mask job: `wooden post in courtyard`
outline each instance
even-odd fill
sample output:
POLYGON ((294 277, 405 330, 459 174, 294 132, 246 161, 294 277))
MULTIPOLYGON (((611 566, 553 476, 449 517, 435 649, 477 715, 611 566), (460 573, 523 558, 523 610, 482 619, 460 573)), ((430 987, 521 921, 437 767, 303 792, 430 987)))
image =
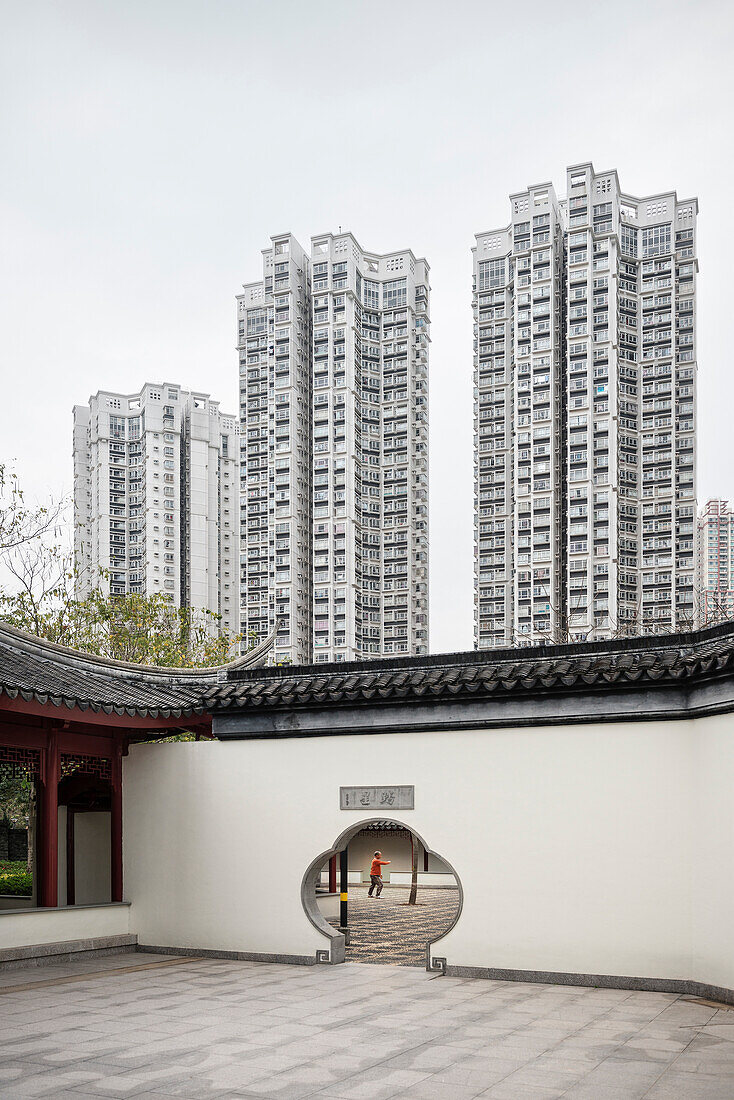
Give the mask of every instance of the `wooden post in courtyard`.
POLYGON ((67 806, 66 839, 66 903, 69 907, 75 904, 75 840, 74 835, 75 813, 71 807, 67 806))
POLYGON ((328 887, 329 893, 336 893, 337 887, 337 857, 335 853, 329 860, 328 881, 328 887))
POLYGON ((417 840, 411 832, 411 887, 408 904, 412 905, 416 904, 417 896, 418 856, 418 847, 417 840))
POLYGON ((347 945, 349 941, 348 930, 348 847, 345 847, 340 854, 340 924, 339 929, 345 936, 347 945))
POLYGON ((115 902, 122 902, 123 898, 122 836, 122 774, 121 751, 120 745, 116 743, 112 758, 110 839, 111 845, 110 885, 111 889, 110 901, 115 902))
POLYGON ((38 907, 56 907, 58 903, 58 786, 60 774, 60 758, 57 733, 53 731, 49 735, 48 745, 43 751, 42 782, 41 800, 40 861, 41 871, 38 894, 38 907))

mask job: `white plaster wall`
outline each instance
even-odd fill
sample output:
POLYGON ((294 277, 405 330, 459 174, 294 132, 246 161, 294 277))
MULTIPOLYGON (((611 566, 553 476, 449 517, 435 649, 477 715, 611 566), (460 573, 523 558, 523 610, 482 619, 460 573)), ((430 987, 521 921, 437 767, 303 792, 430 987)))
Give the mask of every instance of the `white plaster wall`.
MULTIPOLYGON (((375 850, 381 850, 383 859, 391 860, 390 865, 383 867, 383 879, 388 882, 391 871, 398 869, 409 869, 411 865, 410 842, 406 836, 390 836, 358 835, 349 842, 348 862, 350 869, 361 870, 363 881, 369 881, 370 867, 375 850)), ((422 865, 422 849, 419 856, 422 865)))
POLYGON ((36 903, 32 897, 11 895, 0 895, 0 910, 22 908, 32 908, 36 903))
MULTIPOLYGON (((74 816, 74 849, 75 905, 105 904, 111 901, 111 871, 110 812, 102 812, 77 812, 74 816)), ((67 857, 66 838, 67 806, 61 805, 58 811, 58 906, 67 905, 67 857)))
POLYGON ((111 900, 111 864, 110 813, 106 812, 82 812, 75 814, 74 831, 75 905, 101 904, 111 900))
POLYGON ((33 945, 129 934, 130 907, 126 904, 87 908, 32 909, 22 913, 6 912, 0 914, 0 948, 12 948, 33 945))
MULTIPOLYGON (((361 884, 365 879, 365 874, 361 869, 348 871, 348 884, 361 884)), ((322 885, 328 885, 328 860, 327 862, 322 870, 320 875, 322 885)), ((339 882, 339 873, 337 870, 337 886, 339 882)), ((369 875, 367 875, 367 879, 369 879, 369 875)))
POLYGON ((693 858, 693 971, 697 980, 734 989, 734 724, 730 716, 717 716, 695 724, 694 763, 696 821, 693 858))
POLYGON ((58 906, 63 906, 67 904, 67 852, 66 843, 67 809, 66 805, 59 805, 58 810, 57 884, 57 898, 58 906))
POLYGON ((327 921, 338 920, 340 915, 340 894, 335 894, 317 895, 316 903, 321 914, 327 921))
MULTIPOLYGON (((349 843, 349 869, 362 872, 362 881, 369 881, 370 868, 374 852, 379 849, 382 853, 382 858, 390 860, 390 865, 383 867, 383 880, 388 883, 392 874, 397 871, 411 871, 411 847, 409 838, 403 835, 392 835, 388 834, 378 835, 369 833, 364 835, 358 834, 349 843)), ((429 869, 433 871, 446 870, 445 864, 437 856, 429 855, 429 869)), ((419 843, 418 862, 419 870, 423 871, 424 855, 423 850, 419 843)))
MULTIPOLYGON (((435 887, 444 887, 456 889, 457 885, 455 876, 447 872, 440 872, 436 873, 419 871, 417 877, 418 886, 435 887)), ((398 871, 392 873, 391 882, 392 885, 403 886, 410 886, 412 881, 412 875, 410 871, 398 871)))
POLYGON ((415 810, 396 815, 453 865, 464 886, 464 908, 458 924, 435 949, 453 965, 693 979, 734 986, 732 955, 734 841, 730 809, 722 828, 718 809, 732 785, 734 718, 689 722, 582 725, 563 727, 133 746, 124 763, 124 846, 126 897, 132 901, 132 928, 143 944, 310 955, 327 944, 302 913, 300 882, 312 859, 330 848, 342 830, 370 816, 338 809, 339 785, 415 784, 415 810), (694 862, 698 884, 713 886, 713 900, 702 909, 694 881, 694 862), (704 860, 700 852, 702 835, 717 834, 704 860), (714 787, 714 803, 700 789, 714 787), (706 974, 695 973, 695 962, 706 966, 706 974))

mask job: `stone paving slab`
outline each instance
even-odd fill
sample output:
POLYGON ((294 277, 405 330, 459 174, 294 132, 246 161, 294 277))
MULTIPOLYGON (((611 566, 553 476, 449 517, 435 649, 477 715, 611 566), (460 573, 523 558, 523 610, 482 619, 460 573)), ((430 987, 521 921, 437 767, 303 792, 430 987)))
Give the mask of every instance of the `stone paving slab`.
POLYGON ((726 1100, 734 1098, 734 1011, 674 995, 439 977, 412 966, 351 964, 309 967, 189 958, 173 964, 170 956, 109 957, 107 970, 88 968, 85 960, 33 969, 43 986, 7 988, 0 998, 0 1095, 12 1098, 49 1097, 217 1100, 230 1097, 343 1100, 474 1100, 475 1096, 511 1100, 569 1097, 574 1100, 726 1100), (143 972, 135 964, 142 960, 149 964, 143 972))

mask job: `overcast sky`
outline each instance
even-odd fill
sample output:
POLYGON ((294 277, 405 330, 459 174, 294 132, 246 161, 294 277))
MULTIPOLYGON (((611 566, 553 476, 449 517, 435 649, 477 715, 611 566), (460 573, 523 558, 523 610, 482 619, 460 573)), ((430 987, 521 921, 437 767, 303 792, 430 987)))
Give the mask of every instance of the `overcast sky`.
POLYGON ((733 6, 727 2, 576 4, 390 0, 365 3, 330 0, 152 0, 119 2, 3 0, 0 45, 0 347, 3 387, 0 405, 0 460, 13 460, 31 494, 71 492, 72 407, 102 387, 133 393, 146 381, 170 381, 209 391, 230 411, 238 409, 234 297, 242 283, 260 277, 260 252, 272 234, 292 230, 306 248, 312 235, 341 227, 352 231, 365 249, 380 252, 409 247, 431 265, 431 648, 435 651, 472 648, 472 340, 470 251, 475 233, 508 223, 510 192, 550 179, 563 194, 566 165, 591 159, 598 170, 617 168, 623 189, 636 196, 676 188, 679 198, 699 196, 699 496, 734 496, 734 391, 731 350, 724 344, 734 301, 727 291, 734 257, 732 110, 733 6))

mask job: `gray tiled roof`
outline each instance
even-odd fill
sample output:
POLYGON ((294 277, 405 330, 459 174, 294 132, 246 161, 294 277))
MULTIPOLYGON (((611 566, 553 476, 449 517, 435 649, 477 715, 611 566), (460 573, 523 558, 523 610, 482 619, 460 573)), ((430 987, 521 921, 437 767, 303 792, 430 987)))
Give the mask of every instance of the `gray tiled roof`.
POLYGON ((267 708, 290 709, 404 702, 418 704, 454 698, 476 699, 591 690, 612 690, 675 684, 734 672, 734 622, 695 633, 655 637, 640 637, 602 642, 499 650, 339 664, 232 671, 225 682, 213 686, 205 696, 205 706, 214 711, 230 708, 267 708))
POLYGON ((215 669, 171 669, 126 664, 95 657, 52 644, 0 624, 0 694, 101 712, 156 717, 178 717, 240 709, 248 711, 305 709, 401 703, 417 706, 442 701, 517 697, 622 690, 691 683, 734 674, 734 622, 690 634, 533 648, 500 650, 310 666, 252 667, 271 649, 272 639, 236 662, 215 669))
POLYGON ((62 706, 112 713, 152 717, 179 717, 208 712, 204 698, 227 672, 263 658, 272 646, 272 639, 228 665, 205 669, 177 669, 135 665, 97 657, 50 643, 0 623, 0 695, 62 706))

